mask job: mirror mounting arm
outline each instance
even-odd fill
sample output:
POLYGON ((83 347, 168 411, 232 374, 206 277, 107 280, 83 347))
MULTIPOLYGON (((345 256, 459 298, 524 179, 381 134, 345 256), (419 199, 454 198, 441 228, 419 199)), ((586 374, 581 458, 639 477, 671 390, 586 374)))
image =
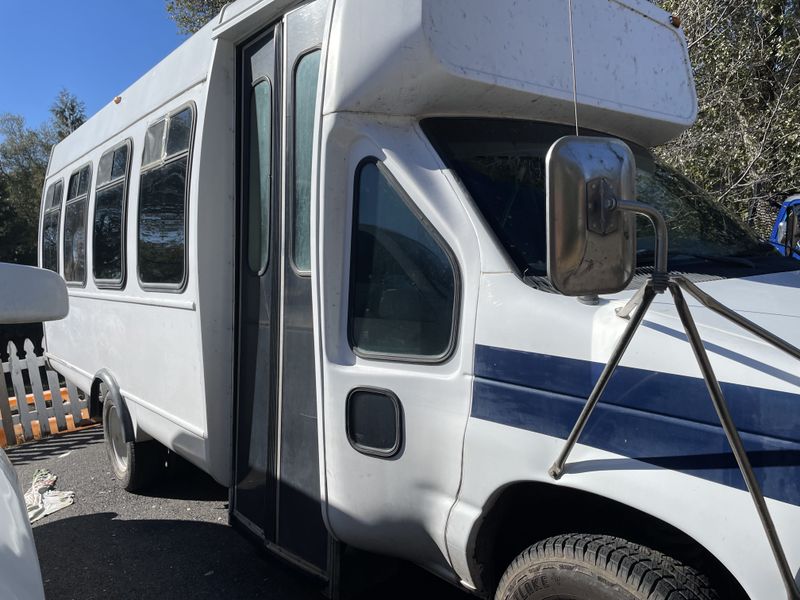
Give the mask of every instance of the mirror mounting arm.
POLYGON ((662 214, 655 208, 642 202, 625 200, 616 200, 616 209, 632 212, 647 217, 653 225, 655 232, 654 265, 653 281, 654 291, 659 294, 667 291, 668 277, 668 232, 666 222, 662 214))

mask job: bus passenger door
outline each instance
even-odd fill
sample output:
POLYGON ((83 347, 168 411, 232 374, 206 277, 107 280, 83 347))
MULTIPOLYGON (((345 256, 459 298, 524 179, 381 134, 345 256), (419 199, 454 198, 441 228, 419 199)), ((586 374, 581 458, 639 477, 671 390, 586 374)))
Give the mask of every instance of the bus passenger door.
POLYGON ((234 518, 254 534, 268 542, 275 539, 277 410, 276 373, 278 304, 275 300, 280 266, 278 258, 278 202, 279 196, 278 173, 280 97, 276 69, 276 39, 280 33, 277 27, 266 32, 240 50, 239 134, 239 237, 238 258, 239 280, 239 329, 235 449, 235 473, 231 510, 234 518))
POLYGON ((328 0, 318 0, 297 9, 286 16, 284 31, 284 87, 287 105, 284 133, 286 143, 283 224, 281 342, 279 420, 280 424, 278 460, 278 508, 276 542, 283 552, 301 560, 308 571, 325 572, 328 567, 328 534, 323 521, 320 500, 320 480, 311 284, 310 208, 313 138, 322 39, 328 0))
POLYGON ((236 483, 232 500, 233 518, 261 537, 270 549, 312 573, 324 576, 328 569, 329 536, 324 524, 320 499, 320 478, 311 285, 310 209, 313 138, 322 39, 328 0, 317 0, 288 12, 281 25, 258 36, 241 50, 240 119, 240 291, 238 401, 236 440, 236 483))

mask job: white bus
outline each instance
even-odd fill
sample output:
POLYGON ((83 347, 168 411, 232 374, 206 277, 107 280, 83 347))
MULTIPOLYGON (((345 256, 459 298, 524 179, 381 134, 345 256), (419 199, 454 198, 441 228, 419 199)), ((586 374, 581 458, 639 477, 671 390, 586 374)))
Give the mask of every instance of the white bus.
MULTIPOLYGON (((685 39, 676 19, 645 0, 579 0, 571 14, 568 0, 237 0, 54 149, 47 172, 41 216, 40 265, 64 275, 72 307, 67 319, 45 325, 47 360, 89 395, 92 415, 103 418, 110 463, 126 489, 140 490, 161 470, 167 449, 189 460, 231 489, 230 520, 275 553, 330 582, 335 595, 344 548, 410 560, 479 597, 514 598, 775 600, 792 588, 759 521, 672 304, 657 298, 575 449, 565 475, 556 481, 548 472, 626 323, 614 312, 634 296, 635 286, 583 302, 560 293, 548 274, 546 156, 554 141, 575 132, 577 115, 581 133, 623 139, 634 152, 638 198, 662 211, 670 227, 670 267, 754 322, 798 345, 798 263, 780 257, 679 174, 659 164, 648 149, 674 139, 694 123, 698 107, 685 39)), ((800 568, 800 382, 797 362, 693 301, 693 312, 750 457, 792 574, 800 568)), ((643 223, 639 229, 635 284, 655 268, 655 238, 643 223)))

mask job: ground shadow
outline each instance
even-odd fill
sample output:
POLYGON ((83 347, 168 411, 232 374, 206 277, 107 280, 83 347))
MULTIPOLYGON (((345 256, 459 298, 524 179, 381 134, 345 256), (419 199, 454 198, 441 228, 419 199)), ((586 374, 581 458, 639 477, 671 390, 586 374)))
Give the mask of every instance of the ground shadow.
MULTIPOLYGON (((258 546, 226 524, 228 490, 189 462, 171 456, 164 477, 139 497, 116 490, 111 472, 91 477, 88 471, 96 460, 106 464, 100 427, 12 449, 12 460, 30 471, 65 452, 83 448, 84 452, 75 452, 58 465, 63 473, 71 469, 83 470, 70 487, 80 493, 76 509, 90 514, 68 516, 66 511, 33 527, 48 599, 157 599, 249 599, 302 600, 322 598, 323 583, 306 576, 258 546), (211 501, 212 508, 192 505, 191 513, 176 501, 211 501)), ((363 584, 354 589, 364 590, 351 600, 398 600, 422 596, 446 600, 463 600, 470 597, 421 569, 402 563, 386 577, 370 577, 369 568, 358 569, 351 575, 363 584)))
POLYGON ((13 464, 18 467, 55 457, 71 451, 79 450, 93 444, 102 443, 103 439, 102 426, 97 425, 86 429, 58 434, 39 440, 28 442, 18 446, 14 446, 6 449, 6 453, 13 464))
POLYGON ((266 599, 320 599, 319 588, 276 561, 267 561, 233 529, 225 525, 205 522, 168 520, 123 520, 110 512, 62 519, 38 526, 34 531, 47 598, 92 600, 153 598, 164 599, 215 599, 219 598, 266 599))
MULTIPOLYGON (((302 574, 266 552, 260 552, 230 526, 205 522, 170 520, 122 520, 113 511, 58 520, 38 526, 34 531, 47 598, 92 600, 156 598, 160 600, 179 599, 229 599, 322 600, 323 583, 302 574)), ((382 582, 352 600, 398 600, 421 596, 441 599, 461 600, 470 597, 423 571, 409 565, 400 568, 391 579, 382 582)))
POLYGON ((408 600, 414 598, 432 598, 438 600, 474 600, 475 596, 466 592, 412 564, 399 561, 396 570, 391 571, 387 577, 372 577, 363 571, 352 574, 355 579, 364 577, 368 578, 368 583, 359 587, 360 591, 348 600, 408 600))
POLYGON ((152 485, 141 493, 145 496, 165 499, 186 500, 221 501, 228 499, 228 488, 217 483, 211 476, 174 453, 170 453, 166 470, 152 485))

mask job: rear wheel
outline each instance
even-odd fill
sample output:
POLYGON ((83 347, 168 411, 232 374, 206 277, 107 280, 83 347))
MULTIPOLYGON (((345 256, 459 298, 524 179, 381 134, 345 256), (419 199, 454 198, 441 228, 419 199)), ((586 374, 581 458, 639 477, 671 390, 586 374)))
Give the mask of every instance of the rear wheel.
POLYGON ((137 492, 145 489, 153 483, 164 470, 167 455, 166 448, 154 440, 143 442, 125 442, 124 437, 124 427, 118 406, 107 395, 103 404, 103 422, 104 440, 108 458, 115 475, 124 489, 130 492, 137 492))
POLYGON ((503 575, 494 600, 718 600, 718 596, 710 586, 707 579, 697 571, 657 551, 611 536, 581 534, 572 534, 553 537, 540 542, 523 551, 510 565, 503 575))

